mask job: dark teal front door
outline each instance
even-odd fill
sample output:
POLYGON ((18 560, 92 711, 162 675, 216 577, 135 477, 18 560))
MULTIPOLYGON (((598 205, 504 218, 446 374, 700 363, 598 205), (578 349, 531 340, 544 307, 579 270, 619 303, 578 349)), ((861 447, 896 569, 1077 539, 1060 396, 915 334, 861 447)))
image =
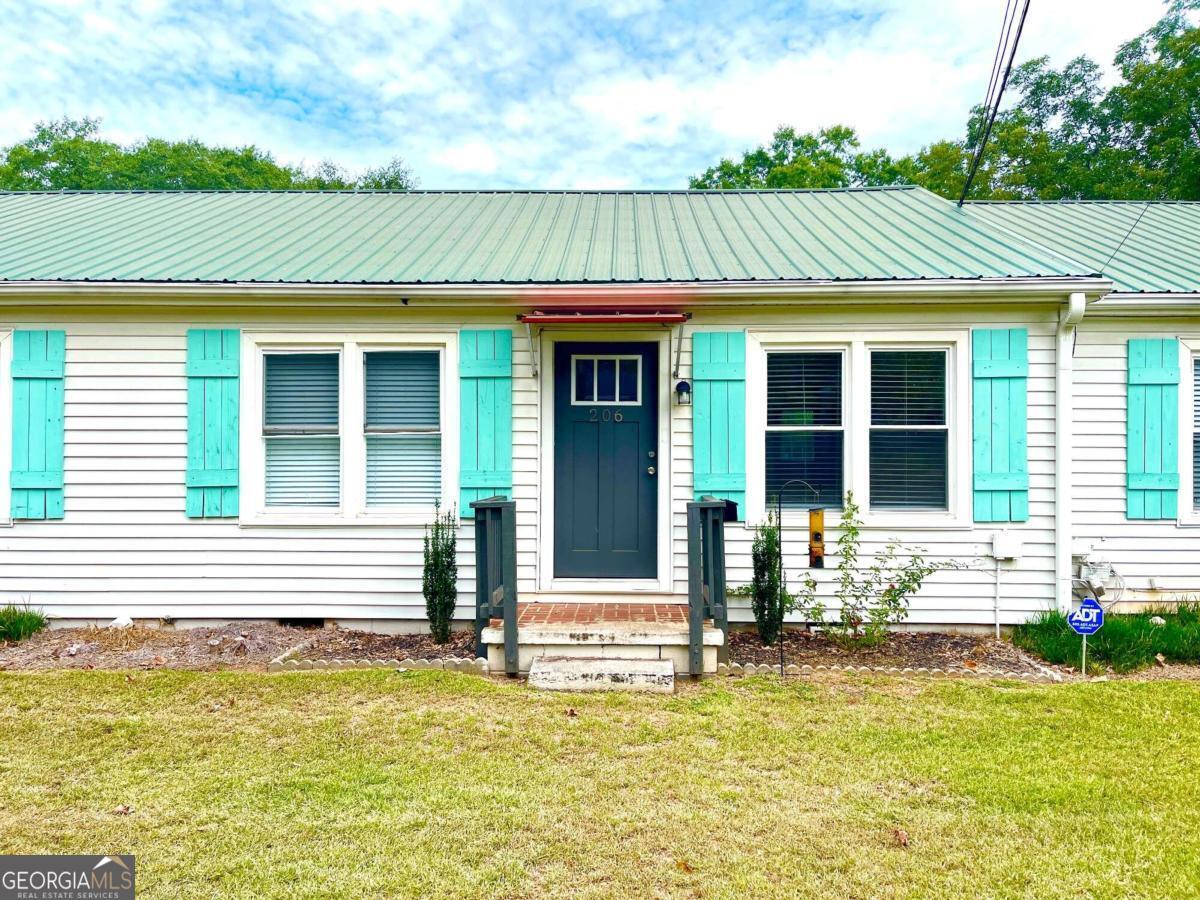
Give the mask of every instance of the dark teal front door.
POLYGON ((554 361, 554 480, 554 575, 561 578, 653 578, 657 576, 658 404, 658 345, 653 343, 588 343, 556 343, 554 361))

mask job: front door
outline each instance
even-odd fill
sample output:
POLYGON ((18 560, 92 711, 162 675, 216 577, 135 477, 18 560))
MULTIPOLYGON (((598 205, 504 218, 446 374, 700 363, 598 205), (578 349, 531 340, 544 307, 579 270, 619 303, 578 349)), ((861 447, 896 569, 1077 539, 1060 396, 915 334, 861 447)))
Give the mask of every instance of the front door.
POLYGON ((658 395, 658 345, 654 343, 571 343, 555 344, 554 366, 555 477, 554 575, 561 578, 653 578, 657 577, 658 395))

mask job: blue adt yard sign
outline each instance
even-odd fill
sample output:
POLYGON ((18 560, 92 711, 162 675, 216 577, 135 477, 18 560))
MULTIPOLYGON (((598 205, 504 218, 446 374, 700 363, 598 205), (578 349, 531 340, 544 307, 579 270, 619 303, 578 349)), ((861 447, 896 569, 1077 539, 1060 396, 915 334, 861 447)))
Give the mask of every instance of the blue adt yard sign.
POLYGON ((1088 636, 1095 633, 1102 627, 1104 618, 1104 609, 1094 597, 1088 597, 1083 600, 1079 609, 1069 614, 1067 618, 1069 626, 1082 637, 1081 660, 1081 672, 1086 678, 1087 674, 1086 664, 1087 644, 1088 636))
POLYGON ((1076 633, 1085 637, 1095 633, 1102 627, 1104 618, 1104 609, 1094 598, 1088 597, 1083 600, 1079 608, 1068 615, 1068 624, 1076 633))

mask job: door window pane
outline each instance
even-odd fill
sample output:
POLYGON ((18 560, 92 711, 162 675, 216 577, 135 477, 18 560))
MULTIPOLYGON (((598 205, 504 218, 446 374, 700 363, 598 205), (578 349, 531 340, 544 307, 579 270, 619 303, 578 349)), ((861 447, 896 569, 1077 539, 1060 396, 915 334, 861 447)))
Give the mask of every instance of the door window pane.
POLYGON ((616 398, 616 359, 606 359, 602 358, 597 361, 597 377, 596 400, 600 402, 614 402, 616 398))
POLYGON ((621 359, 619 363, 619 401, 623 402, 634 403, 638 402, 638 387, 639 359, 621 359))
POLYGON ((595 386, 595 363, 593 359, 576 357, 574 362, 575 366, 575 394, 574 398, 576 402, 592 402, 595 398, 594 390, 595 386))

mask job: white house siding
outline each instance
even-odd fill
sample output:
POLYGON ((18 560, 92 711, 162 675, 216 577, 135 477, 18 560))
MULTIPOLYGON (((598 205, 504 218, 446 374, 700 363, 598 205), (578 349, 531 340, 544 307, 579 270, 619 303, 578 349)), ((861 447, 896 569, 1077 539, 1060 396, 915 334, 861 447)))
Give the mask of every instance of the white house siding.
MULTIPOLYGON (((186 432, 185 334, 189 327, 402 331, 407 328, 504 327, 514 325, 513 311, 337 310, 274 312, 267 309, 86 311, 64 307, 59 312, 9 310, 2 325, 67 330, 65 465, 66 517, 62 521, 18 522, 0 532, 0 598, 33 603, 61 619, 101 620, 122 613, 141 618, 209 619, 307 617, 371 623, 378 627, 413 627, 423 619, 421 526, 242 527, 234 520, 188 520, 184 515, 186 432)), ((1030 520, 1012 527, 1024 536, 1024 556, 1003 568, 1001 621, 1011 624, 1053 604, 1054 326, 1057 307, 1050 302, 1032 307, 983 305, 966 296, 957 304, 842 307, 837 300, 825 307, 697 312, 685 331, 680 376, 691 378, 690 335, 697 329, 764 328, 830 330, 1027 326, 1030 331, 1029 427, 1030 520)), ((961 559, 969 568, 937 575, 915 601, 910 621, 915 624, 989 625, 995 588, 988 550, 995 525, 946 530, 913 529, 866 532, 866 550, 872 552, 891 536, 926 547, 932 556, 961 559)), ((522 599, 535 599, 539 580, 539 546, 539 484, 551 474, 541 471, 540 389, 524 327, 514 329, 514 494, 518 504, 518 577, 522 599)), ((656 597, 683 600, 687 588, 685 508, 692 495, 691 409, 671 406, 671 594, 656 597)), ((749 581, 751 529, 738 523, 727 528, 729 581, 734 586, 749 581)), ((472 616, 471 529, 460 532, 460 619, 472 616)), ((787 568, 794 574, 805 564, 803 531, 789 528, 787 568)), ((734 619, 750 620, 745 604, 736 605, 734 619)), ((969 440, 969 421, 958 425, 958 440, 969 440)))
MULTIPOLYGON (((995 584, 994 563, 990 556, 992 534, 1003 528, 1020 533, 1024 552, 1018 561, 1002 563, 1000 611, 1001 624, 1018 624, 1037 612, 1054 606, 1054 488, 1055 368, 1054 347, 1057 307, 1048 304, 1034 308, 987 306, 965 298, 962 302, 943 305, 861 308, 831 307, 755 313, 752 327, 756 332, 771 329, 790 332, 812 330, 815 341, 821 332, 872 331, 886 339, 887 331, 979 327, 1000 328, 1025 327, 1029 329, 1028 434, 1030 484, 1029 519, 1025 523, 975 525, 959 529, 899 528, 864 528, 861 554, 868 559, 892 539, 925 548, 929 557, 958 560, 966 568, 936 574, 913 602, 908 622, 912 625, 990 626, 994 621, 995 584)), ((675 449, 674 547, 676 591, 686 591, 686 554, 685 505, 691 494, 691 430, 686 416, 675 410, 675 449)), ((751 558, 752 528, 741 524, 726 526, 727 573, 730 586, 746 584, 752 577, 751 558)), ((807 567, 807 521, 790 526, 785 513, 785 567, 793 579, 807 567)), ((826 570, 814 573, 828 606, 836 573, 837 513, 829 512, 826 518, 826 570)), ((750 318, 744 313, 696 314, 694 328, 722 329, 744 327, 750 318)), ((736 621, 752 621, 748 600, 732 599, 731 618, 736 621)), ((970 422, 958 424, 957 440, 970 442, 970 422)), ((685 342, 682 375, 690 377, 689 342, 685 342)))
MULTIPOLYGON (((1074 361, 1076 371, 1073 508, 1076 549, 1090 549, 1096 559, 1106 559, 1126 582, 1128 600, 1172 600, 1183 594, 1200 594, 1200 524, 1181 524, 1175 521, 1144 521, 1126 519, 1126 420, 1127 340, 1137 337, 1200 337, 1200 320, 1195 318, 1119 317, 1090 313, 1079 326, 1074 361)), ((1181 409, 1179 442, 1182 453, 1191 454, 1191 415, 1181 409)), ((1192 506, 1188 485, 1182 485, 1178 500, 1181 513, 1192 506)), ((1185 366, 1180 377, 1191 379, 1185 366)))

